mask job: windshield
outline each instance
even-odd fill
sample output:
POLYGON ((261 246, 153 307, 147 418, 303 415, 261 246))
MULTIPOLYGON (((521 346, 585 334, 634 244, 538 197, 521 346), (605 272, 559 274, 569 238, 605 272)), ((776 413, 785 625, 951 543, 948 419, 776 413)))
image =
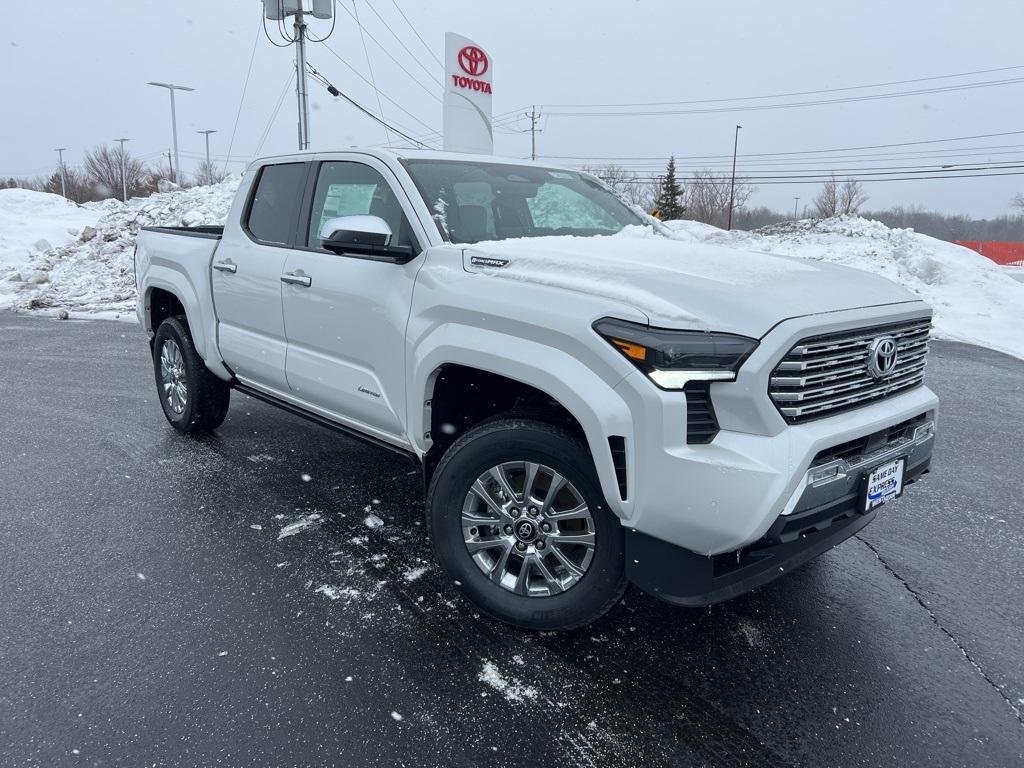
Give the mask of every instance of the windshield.
POLYGON ((616 196, 593 178, 577 172, 507 164, 449 160, 414 160, 403 161, 435 219, 442 236, 454 243, 473 243, 490 240, 558 235, 594 236, 615 234, 628 225, 641 225, 645 222, 616 196))

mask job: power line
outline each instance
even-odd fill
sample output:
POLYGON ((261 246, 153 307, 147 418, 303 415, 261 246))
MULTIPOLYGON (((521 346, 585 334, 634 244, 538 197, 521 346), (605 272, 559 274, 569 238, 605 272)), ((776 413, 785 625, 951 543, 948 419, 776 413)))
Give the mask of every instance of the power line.
MULTIPOLYGON (((872 170, 885 170, 905 168, 930 168, 939 169, 962 165, 972 165, 987 161, 976 159, 966 162, 957 162, 953 158, 1000 155, 1013 155, 1010 159, 988 161, 997 164, 1024 161, 1024 153, 1018 150, 1014 152, 970 154, 945 158, 926 157, 922 158, 910 157, 864 159, 860 160, 838 160, 842 165, 823 167, 816 161, 796 161, 788 164, 783 161, 765 161, 761 163, 747 163, 742 165, 745 170, 788 172, 788 168, 795 166, 817 165, 810 168, 793 168, 793 172, 802 171, 816 171, 841 173, 848 171, 866 172, 872 170), (899 160, 926 160, 931 162, 909 166, 901 165, 868 166, 844 165, 848 163, 880 162, 887 159, 899 160)), ((728 168, 730 164, 726 161, 707 164, 676 164, 677 169, 685 171, 712 170, 728 168)), ((659 164, 625 165, 616 165, 614 167, 629 171, 658 171, 664 168, 664 162, 659 164)))
POLYGON ((687 105, 768 99, 841 92, 924 82, 1023 69, 1024 64, 1005 67, 995 68, 893 81, 853 86, 752 96, 732 97, 683 101, 668 101, 600 104, 546 104, 545 107, 566 108, 595 108, 687 105))
POLYGON ((285 97, 292 82, 292 78, 296 77, 296 72, 291 70, 276 104, 258 145, 254 153, 254 157, 258 156, 267 138, 282 105, 285 97))
MULTIPOLYGON (((874 183, 904 181, 929 181, 933 180, 975 178, 1006 176, 1024 176, 1024 171, 1009 171, 1007 172, 950 174, 929 176, 893 177, 869 179, 863 179, 861 183, 874 183)), ((795 179, 771 180, 757 180, 758 186, 788 184, 821 184, 831 179, 823 177, 809 180, 795 179)), ((706 179, 699 179, 695 177, 679 177, 679 181, 686 183, 694 183, 699 182, 720 185, 728 184, 730 180, 706 179)), ((662 178, 657 176, 635 177, 630 181, 654 183, 662 178)), ((741 182, 746 183, 750 180, 749 177, 740 177, 741 182)))
MULTIPOLYGON (((335 6, 345 11, 353 20, 362 32, 374 42, 385 54, 390 59, 412 80, 421 88, 437 101, 443 100, 432 90, 426 86, 417 78, 391 54, 387 47, 381 43, 367 30, 360 24, 358 18, 339 0, 335 0, 335 6)), ((443 85, 439 79, 438 85, 443 85)))
MULTIPOLYGON (((370 76, 371 84, 376 95, 376 99, 378 104, 378 111, 383 119, 384 115, 381 101, 379 88, 377 89, 372 65, 365 39, 364 29, 362 25, 359 21, 356 0, 352 0, 355 21, 359 31, 363 50, 370 76)), ((388 131, 388 127, 386 123, 382 123, 384 128, 386 142, 390 143, 391 139, 388 131)))
POLYGON ((637 111, 633 110, 600 112, 596 111, 573 112, 548 109, 548 115, 563 117, 625 117, 686 115, 728 113, 786 109, 883 100, 913 96, 987 88, 1024 82, 1024 77, 999 80, 898 92, 883 94, 873 94, 832 99, 823 99, 800 102, 695 109, 659 110, 637 111))
MULTIPOLYGON (((257 30, 253 45, 240 99, 239 104, 230 139, 227 153, 229 158, 232 150, 241 113, 243 107, 249 81, 260 36, 260 28, 265 28, 265 18, 261 17, 260 24, 257 30)), ((227 161, 223 170, 225 173, 227 169, 227 161)))
MULTIPOLYGON (((899 147, 952 142, 1024 134, 1024 130, 1018 130, 986 134, 981 134, 957 137, 871 145, 812 150, 804 150, 784 152, 754 153, 747 153, 740 155, 741 158, 756 157, 772 157, 788 155, 801 155, 899 147)), ((629 157, 625 156, 608 156, 602 157, 586 156, 544 155, 542 157, 552 159, 570 159, 591 160, 598 159, 613 160, 667 160, 664 156, 629 157)), ((681 159, 709 159, 728 158, 732 155, 693 155, 681 159)))
POLYGON ((366 5, 377 17, 384 26, 399 44, 409 55, 427 74, 430 77, 440 84, 442 83, 437 77, 436 72, 431 71, 406 45, 382 16, 368 0, 364 0, 366 5))
POLYGON ((415 25, 413 25, 401 8, 396 0, 390 0, 396 9, 419 40, 441 68, 443 69, 444 65, 442 61, 433 50, 426 42, 420 34, 415 25))
POLYGON ((327 44, 323 42, 323 47, 336 58, 365 83, 371 87, 378 94, 409 117, 431 132, 429 135, 439 135, 440 131, 434 129, 414 114, 403 107, 400 103, 393 99, 377 87, 351 64, 327 44))
POLYGON ((312 65, 306 64, 309 71, 317 81, 324 85, 333 96, 339 97, 344 99, 363 113, 387 129, 412 142, 423 146, 427 146, 400 130, 393 125, 360 104, 339 90, 318 71, 312 65))

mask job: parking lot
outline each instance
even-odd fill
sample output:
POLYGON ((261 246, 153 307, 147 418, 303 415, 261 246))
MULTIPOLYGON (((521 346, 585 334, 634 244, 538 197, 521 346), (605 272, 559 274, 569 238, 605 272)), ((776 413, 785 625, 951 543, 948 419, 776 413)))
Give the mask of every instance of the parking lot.
POLYGON ((926 381, 943 398, 934 470, 859 535, 788 577, 730 603, 700 610, 677 609, 632 590, 606 618, 578 633, 537 635, 514 630, 475 614, 435 567, 422 523, 422 481, 415 466, 235 394, 226 424, 212 437, 197 442, 174 433, 159 411, 144 334, 130 323, 65 321, 0 313, 0 581, 0 764, 5 766, 122 765, 556 766, 1021 765, 1024 760, 1024 506, 1021 496, 1019 430, 1024 421, 1024 361, 948 341, 934 343, 926 381))

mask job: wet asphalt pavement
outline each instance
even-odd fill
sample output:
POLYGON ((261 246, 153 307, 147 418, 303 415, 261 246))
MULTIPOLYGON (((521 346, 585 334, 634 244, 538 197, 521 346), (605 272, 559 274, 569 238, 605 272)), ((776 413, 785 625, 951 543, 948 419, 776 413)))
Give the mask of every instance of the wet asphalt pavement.
POLYGON ((669 607, 631 589, 609 616, 577 634, 531 635, 480 618, 449 586, 432 560, 422 519, 421 482, 414 466, 235 394, 228 420, 215 436, 198 442, 178 435, 165 423, 155 396, 145 337, 135 325, 111 322, 66 322, 3 313, 0 324, 0 766, 694 766, 1024 765, 1024 502, 1021 498, 1021 427, 1024 423, 1024 363, 993 352, 952 343, 935 343, 927 381, 944 400, 934 471, 855 538, 784 579, 725 605, 696 611, 669 607), (282 539, 281 528, 305 518, 309 525, 282 539), (363 524, 369 511, 385 521, 378 529, 363 524))

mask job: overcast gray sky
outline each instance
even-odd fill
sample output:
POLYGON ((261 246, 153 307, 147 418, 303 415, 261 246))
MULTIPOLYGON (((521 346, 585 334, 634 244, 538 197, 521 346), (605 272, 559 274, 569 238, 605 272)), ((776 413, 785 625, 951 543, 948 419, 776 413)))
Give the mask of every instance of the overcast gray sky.
MULTIPOLYGON (((877 150, 858 163, 840 153, 783 158, 754 158, 750 154, 860 147, 1024 130, 1024 53, 1020 53, 1024 4, 1020 0, 824 3, 819 0, 767 3, 760 0, 697 3, 668 0, 444 0, 355 0, 362 24, 409 72, 405 72, 369 37, 365 39, 377 87, 411 114, 382 99, 384 116, 420 135, 441 128, 440 68, 400 15, 395 1, 439 58, 445 30, 457 31, 478 41, 493 56, 495 115, 543 104, 538 149, 540 156, 611 157, 723 156, 705 160, 680 159, 681 166, 728 163, 735 124, 740 123, 740 173, 770 175, 785 171, 1024 161, 1024 134, 877 150), (1020 69, 894 86, 741 102, 744 106, 840 98, 1018 79, 998 86, 798 108, 649 116, 567 117, 555 105, 693 101, 823 90, 1015 66, 1020 69), (402 49, 375 10, 421 62, 402 49), (929 156, 890 154, 925 149, 929 156)), ((144 84, 153 79, 197 88, 178 97, 179 133, 184 171, 193 170, 204 148, 198 130, 215 129, 211 151, 224 160, 255 40, 255 59, 232 150, 235 171, 254 156, 292 67, 293 48, 274 48, 262 34, 260 0, 51 0, 45 3, 6 3, 0 43, 0 105, 0 175, 35 175, 55 166, 54 146, 67 146, 66 161, 76 165, 87 148, 126 135, 133 153, 153 159, 171 145, 167 93, 144 84)), ((1024 175, 868 184, 869 208, 902 203, 986 217, 1007 212, 1012 194, 1024 189, 1024 175)), ((311 81, 312 147, 324 149, 385 142, 384 130, 311 81)), ((311 43, 308 60, 344 91, 375 112, 379 107, 373 90, 324 46, 311 43)), ((366 79, 370 75, 357 26, 343 11, 328 44, 366 79)), ((260 154, 296 148, 295 93, 289 90, 260 154)), ((816 186, 762 183, 751 202, 792 211, 794 195, 810 201, 816 186)), ((528 132, 498 132, 496 153, 521 157, 529 154, 528 132)), ((736 101, 674 107, 682 110, 733 107, 736 101)), ((505 130, 527 128, 528 120, 516 117, 505 130)), ((330 25, 317 21, 312 32, 323 35, 330 25)))

